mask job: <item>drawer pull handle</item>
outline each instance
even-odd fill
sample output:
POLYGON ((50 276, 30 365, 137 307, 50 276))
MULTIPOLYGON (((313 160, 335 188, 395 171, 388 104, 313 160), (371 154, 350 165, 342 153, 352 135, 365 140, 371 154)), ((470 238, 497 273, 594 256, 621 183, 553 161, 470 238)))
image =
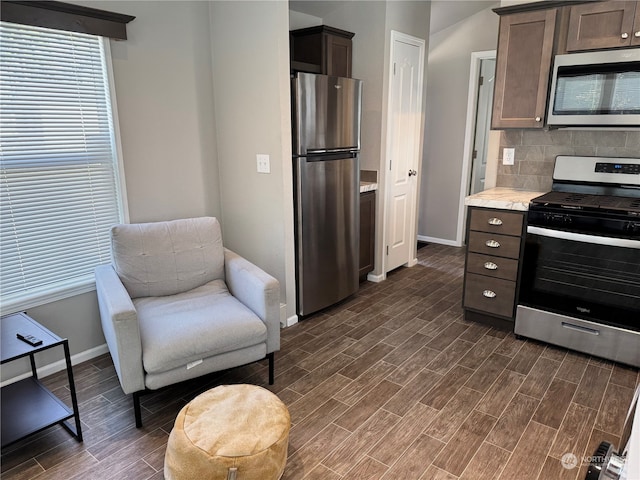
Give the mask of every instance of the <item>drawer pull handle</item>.
POLYGON ((492 262, 485 262, 484 264, 484 268, 488 270, 497 270, 498 268, 497 264, 496 264, 492 262))
POLYGON ((587 327, 586 327, 565 322, 562 322, 561 324, 563 328, 564 328, 594 335, 599 335, 600 333, 598 330, 587 327))
POLYGON ((500 243, 492 239, 491 240, 487 240, 485 243, 486 246, 492 248, 498 248, 500 247, 500 243))
POLYGON ((499 226, 503 224, 503 221, 500 219, 495 217, 488 219, 488 224, 496 226, 499 226))
POLYGON ((495 298, 497 294, 493 291, 489 290, 484 290, 483 292, 483 296, 487 298, 495 298))

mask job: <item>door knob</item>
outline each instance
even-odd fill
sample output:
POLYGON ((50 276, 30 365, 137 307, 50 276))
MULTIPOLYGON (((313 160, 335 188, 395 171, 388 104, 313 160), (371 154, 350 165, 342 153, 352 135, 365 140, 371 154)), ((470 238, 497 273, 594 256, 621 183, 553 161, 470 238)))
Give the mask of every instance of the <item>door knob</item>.
POLYGON ((413 176, 417 175, 417 171, 415 170, 409 170, 408 174, 409 176, 413 176))

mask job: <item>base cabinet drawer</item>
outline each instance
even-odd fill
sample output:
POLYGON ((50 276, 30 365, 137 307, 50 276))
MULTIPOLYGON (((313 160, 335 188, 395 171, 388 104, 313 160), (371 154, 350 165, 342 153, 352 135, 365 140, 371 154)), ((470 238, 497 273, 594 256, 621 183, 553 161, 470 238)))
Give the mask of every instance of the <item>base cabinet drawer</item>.
POLYGON ((471 230, 476 231, 488 232, 509 235, 520 236, 522 232, 522 228, 524 216, 520 213, 490 210, 486 209, 474 208, 471 213, 469 226, 471 230))
POLYGON ((518 259, 520 252, 521 238, 519 237, 480 232, 470 232, 468 242, 468 251, 488 255, 518 259))
POLYGON ((515 299, 516 283, 512 281, 497 278, 493 278, 472 273, 467 273, 466 278, 464 298, 464 307, 479 310, 488 313, 512 318, 514 309, 515 299))
POLYGON ((518 259, 504 258, 474 253, 469 253, 467 259, 467 264, 466 266, 467 272, 513 281, 517 281, 518 265, 518 259))

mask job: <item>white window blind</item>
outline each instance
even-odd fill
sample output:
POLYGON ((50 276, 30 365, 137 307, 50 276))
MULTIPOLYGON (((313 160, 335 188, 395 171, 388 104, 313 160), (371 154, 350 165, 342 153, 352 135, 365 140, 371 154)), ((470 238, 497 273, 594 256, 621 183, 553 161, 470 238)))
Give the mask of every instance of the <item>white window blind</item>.
POLYGON ((81 287, 93 286, 93 270, 96 265, 110 262, 110 226, 121 221, 121 206, 117 179, 118 167, 103 39, 96 36, 0 22, 0 299, 3 314, 74 294, 81 287))

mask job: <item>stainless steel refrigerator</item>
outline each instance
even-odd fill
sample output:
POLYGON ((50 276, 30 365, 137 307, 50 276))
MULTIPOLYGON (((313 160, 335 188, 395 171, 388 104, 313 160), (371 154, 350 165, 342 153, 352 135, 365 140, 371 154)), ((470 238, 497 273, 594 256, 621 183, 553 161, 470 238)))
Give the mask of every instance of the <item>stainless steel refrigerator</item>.
POLYGON ((362 82, 355 79, 303 73, 298 73, 292 80, 294 192, 296 250, 297 313, 301 316, 306 316, 336 303, 357 292, 359 284, 358 268, 359 256, 359 165, 362 82))

